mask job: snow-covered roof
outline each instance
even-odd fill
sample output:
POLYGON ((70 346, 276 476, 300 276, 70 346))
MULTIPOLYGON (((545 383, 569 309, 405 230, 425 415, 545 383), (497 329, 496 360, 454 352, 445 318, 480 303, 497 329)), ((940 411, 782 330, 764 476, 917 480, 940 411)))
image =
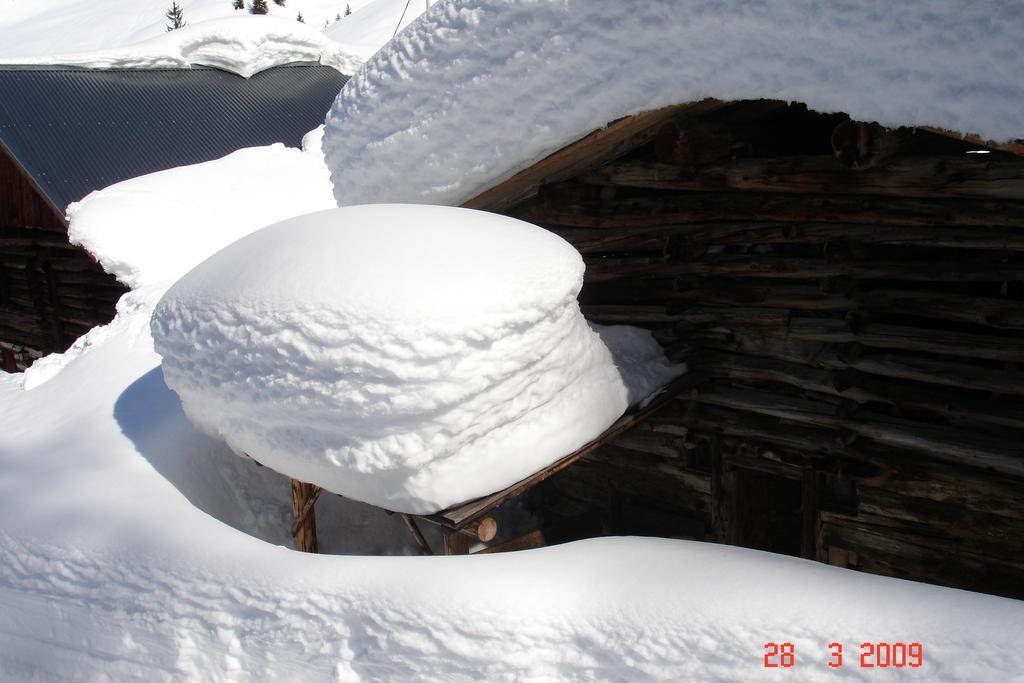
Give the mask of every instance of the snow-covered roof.
POLYGON ((436 5, 367 62, 342 91, 328 118, 324 146, 339 205, 392 202, 459 204, 609 122, 634 113, 711 97, 726 100, 762 98, 799 101, 818 111, 849 113, 853 118, 890 125, 934 126, 1002 141, 1024 136, 1024 84, 1019 75, 1024 59, 1024 15, 1014 3, 913 0, 897 3, 881 0, 838 3, 815 0, 769 3, 750 0, 642 0, 450 0, 436 5))
POLYGON ((122 70, 100 70, 0 66, 0 148, 5 148, 36 184, 58 213, 93 191, 127 179, 165 169, 212 160, 242 148, 282 143, 297 147, 305 133, 318 125, 347 78, 334 69, 316 65, 294 65, 266 70, 247 80, 213 68, 122 70))
POLYGON ((163 68, 187 68, 198 65, 215 67, 247 78, 266 69, 296 62, 317 62, 349 75, 359 67, 361 60, 345 51, 341 45, 323 35, 320 31, 300 22, 257 15, 240 14, 229 18, 206 21, 167 32, 160 36, 126 46, 76 54, 60 54, 26 58, 7 58, 0 61, 9 63, 75 66, 94 69, 163 68))

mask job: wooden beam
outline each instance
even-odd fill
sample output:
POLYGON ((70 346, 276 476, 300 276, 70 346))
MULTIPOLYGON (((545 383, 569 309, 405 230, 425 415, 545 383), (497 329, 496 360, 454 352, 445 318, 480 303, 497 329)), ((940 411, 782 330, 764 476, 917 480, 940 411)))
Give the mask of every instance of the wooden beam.
POLYGON ((677 105, 635 114, 616 120, 542 159, 534 164, 463 203, 462 207, 494 211, 498 211, 535 195, 541 185, 571 177, 590 167, 613 160, 652 140, 664 123, 685 111, 704 112, 712 110, 723 104, 715 100, 706 100, 699 102, 677 105))
POLYGON ((565 456, 546 468, 501 491, 442 511, 422 518, 453 530, 458 530, 480 520, 492 510, 509 500, 520 495, 537 484, 576 462, 595 449, 609 442, 627 430, 638 424, 669 402, 685 389, 694 386, 705 378, 701 373, 692 372, 679 377, 671 383, 653 400, 646 406, 638 411, 624 415, 596 439, 586 444, 576 451, 565 456))
POLYGON ((938 127, 924 126, 918 126, 919 129, 954 139, 961 140, 986 148, 1001 151, 1020 156, 1024 156, 1024 140, 1017 139, 1004 142, 997 142, 985 139, 978 135, 974 134, 964 134, 938 127))
MULTIPOLYGON (((923 352, 993 360, 1024 361, 1024 338, 1017 336, 994 336, 927 328, 879 324, 868 324, 851 329, 844 320, 802 317, 789 319, 788 334, 797 340, 845 343, 855 342, 871 347, 923 352)), ((730 320, 723 320, 722 325, 729 326, 730 320)))
MULTIPOLYGON (((663 240, 678 242, 658 250, 682 256, 695 252, 694 246, 727 245, 783 244, 824 244, 837 241, 876 246, 908 246, 933 248, 980 249, 1006 251, 1024 251, 1024 235, 1019 227, 959 226, 903 226, 808 222, 781 222, 769 223, 753 221, 666 226, 656 229, 603 229, 603 240, 593 231, 581 240, 588 251, 600 251, 603 244, 614 244, 616 236, 624 243, 630 232, 636 241, 629 246, 635 251, 642 243, 654 246, 658 229, 663 240), (642 233, 645 237, 643 242, 638 239, 642 233)), ((554 231, 573 243, 573 229, 555 228, 554 231)))
POLYGON ((433 552, 418 526, 415 520, 411 515, 404 513, 399 513, 402 519, 417 545, 424 555, 433 555, 433 552))
POLYGON ((496 545, 485 548, 472 554, 490 554, 495 553, 519 551, 539 548, 545 546, 545 540, 543 532, 538 529, 496 545))
POLYGON ((649 262, 624 263, 618 259, 608 259, 590 264, 586 276, 595 281, 632 277, 645 272, 651 277, 674 275, 710 277, 745 277, 775 279, 822 279, 842 277, 872 280, 890 280, 928 282, 996 282, 1024 280, 1024 264, 1006 263, 996 259, 982 259, 894 261, 870 260, 846 262, 831 262, 826 259, 760 255, 755 258, 745 254, 711 255, 693 262, 649 262))
POLYGON ((702 351, 684 359, 694 367, 699 367, 711 377, 722 378, 748 384, 770 382, 864 403, 871 402, 902 407, 914 407, 930 412, 954 423, 989 424, 1024 430, 1024 410, 974 398, 962 391, 910 383, 906 381, 874 376, 851 368, 828 370, 783 360, 738 354, 709 351, 702 351))
POLYGON ((952 197, 1024 200, 1024 160, 962 154, 958 156, 910 156, 893 159, 883 166, 859 172, 850 170, 830 156, 796 156, 772 158, 745 158, 693 168, 644 160, 616 161, 582 176, 580 181, 595 184, 649 189, 718 192, 724 190, 782 193, 845 194, 948 199, 952 197))
POLYGON ((292 532, 298 550, 305 552, 318 553, 318 547, 314 505, 321 491, 320 487, 293 479, 291 481, 292 501, 294 521, 292 532))
POLYGON ((824 353, 818 360, 819 366, 829 368, 852 368, 869 374, 979 391, 1018 396, 1024 396, 1024 374, 1017 371, 979 366, 975 364, 905 354, 887 353, 879 354, 869 353, 862 356, 851 357, 841 353, 824 353))
POLYGON ((729 221, 748 221, 838 223, 878 225, 937 226, 982 226, 1019 228, 1024 222, 1024 201, 980 199, 952 199, 941 201, 912 198, 817 194, 792 195, 766 192, 714 192, 662 194, 651 196, 605 200, 560 200, 558 186, 546 189, 545 199, 526 202, 510 211, 512 216, 543 225, 596 228, 647 227, 729 221))
POLYGON ((703 388, 695 400, 706 403, 769 416, 803 424, 841 430, 873 440, 885 445, 925 452, 938 459, 987 469, 1017 477, 1024 477, 1024 445, 960 430, 893 417, 870 411, 860 411, 854 416, 846 417, 839 414, 829 405, 820 401, 793 397, 749 387, 728 387, 712 385, 703 388))
POLYGON ((496 536, 498 527, 497 522, 491 517, 484 517, 484 518, 470 523, 459 529, 459 532, 475 540, 485 543, 491 541, 496 536))
POLYGON ((469 546, 470 538, 456 530, 448 529, 443 529, 443 546, 445 555, 465 555, 469 554, 469 546))

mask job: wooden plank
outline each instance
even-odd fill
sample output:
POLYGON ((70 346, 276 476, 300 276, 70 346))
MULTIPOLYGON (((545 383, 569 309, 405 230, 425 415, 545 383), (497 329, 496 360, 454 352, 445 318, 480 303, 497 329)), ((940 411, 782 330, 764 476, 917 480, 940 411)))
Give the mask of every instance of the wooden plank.
POLYGON ((660 306, 628 305, 604 305, 586 304, 581 306, 582 313, 589 320, 605 324, 622 324, 639 325, 662 324, 677 322, 683 319, 683 314, 671 314, 666 312, 664 304, 660 306))
MULTIPOLYGON (((1002 337, 928 328, 878 324, 867 324, 851 330, 845 321, 825 318, 791 318, 788 327, 789 335, 796 339, 834 343, 846 343, 855 342, 872 347, 940 354, 995 360, 1024 361, 1024 338, 1009 336, 1002 337)), ((725 320, 721 324, 728 327, 731 321, 725 320)))
POLYGON ((712 384, 703 388, 695 400, 706 403, 774 417, 803 424, 840 430, 874 440, 885 445, 924 452, 937 459, 982 468, 1017 477, 1024 477, 1024 444, 1004 440, 952 428, 893 417, 865 410, 849 417, 837 414, 833 408, 820 400, 803 399, 748 387, 728 387, 712 384))
POLYGON ((565 456, 546 468, 503 490, 476 500, 465 503, 431 515, 422 515, 423 518, 451 529, 460 529, 480 519, 492 510, 508 500, 517 496, 553 475, 571 465, 595 449, 608 442, 639 423, 669 402, 685 389, 692 387, 704 379, 703 375, 691 371, 670 383, 650 404, 636 412, 624 415, 598 437, 575 451, 565 456))
POLYGON ((496 211, 501 210, 535 195, 541 185, 570 177, 592 166, 612 160, 629 152, 652 139, 662 124, 685 111, 696 112, 707 112, 722 105, 713 99, 699 102, 672 106, 636 114, 616 120, 561 149, 463 203, 462 207, 496 211))
POLYGON ((589 265, 586 274, 589 279, 594 280, 634 277, 645 274, 651 277, 677 276, 722 277, 745 277, 771 279, 809 279, 844 278, 925 282, 996 282, 1024 280, 1024 265, 991 260, 976 259, 972 262, 966 259, 941 261, 936 260, 898 261, 869 260, 861 262, 830 262, 824 259, 763 255, 753 258, 747 255, 711 255, 694 262, 680 263, 650 263, 624 264, 610 259, 602 263, 589 265))
POLYGON ((996 369, 963 362, 949 361, 906 354, 871 354, 855 357, 842 357, 836 354, 825 354, 819 358, 818 363, 823 368, 852 368, 874 375, 904 379, 933 384, 1018 396, 1024 396, 1024 373, 1007 369, 996 369))
MULTIPOLYGON (((20 202, 16 202, 16 214, 20 220, 14 219, 17 224, 45 229, 52 228, 65 232, 68 224, 64 215, 64 208, 56 206, 34 181, 32 177, 4 146, 0 144, 0 174, 15 176, 17 185, 23 190, 22 194, 25 198, 20 202)), ((10 215, 4 212, 4 219, 10 219, 10 215)))
POLYGON ((538 529, 496 545, 485 548, 472 554, 487 554, 519 551, 540 548, 545 546, 545 540, 543 532, 538 529))
POLYGON ((845 293, 822 292, 819 284, 791 284, 769 280, 742 282, 730 281, 696 282, 671 295, 667 315, 671 316, 687 305, 706 305, 775 308, 805 311, 848 311, 853 310, 904 315, 980 325, 1001 329, 1024 329, 1024 302, 1018 300, 951 293, 932 289, 900 289, 889 286, 865 290, 854 289, 845 293))
POLYGON ((961 391, 872 376, 850 368, 827 370, 778 359, 710 351, 703 351, 683 359, 715 378, 724 378, 748 384, 754 382, 775 382, 806 390, 861 402, 875 402, 894 406, 919 408, 957 423, 989 424, 1024 430, 1024 409, 1003 402, 996 404, 989 400, 973 398, 961 391))
POLYGON ((643 227, 724 221, 737 222, 747 221, 841 223, 877 225, 1018 227, 1024 224, 1024 201, 960 199, 945 200, 843 195, 793 195, 759 192, 669 193, 621 199, 580 201, 560 200, 558 187, 546 188, 544 198, 525 202, 509 211, 510 215, 534 223, 572 227, 605 228, 643 227))
POLYGON ((597 251, 589 245, 614 244, 616 239, 626 244, 628 232, 643 237, 648 244, 660 233, 669 244, 661 250, 679 256, 706 252, 710 245, 794 244, 827 244, 841 241, 846 245, 892 246, 1007 251, 1024 251, 1024 233, 1019 226, 949 226, 879 225, 833 222, 753 222, 703 223, 659 226, 655 228, 612 229, 552 228, 558 234, 583 241, 590 251, 597 251), (602 242, 600 235, 603 231, 606 235, 602 242))
POLYGON ((884 165, 865 170, 851 170, 837 161, 834 156, 790 156, 771 158, 743 158, 691 168, 645 160, 616 161, 582 176, 581 182, 647 189, 719 192, 723 190, 784 193, 846 194, 948 199, 952 197, 1024 200, 1024 162, 1018 159, 962 154, 958 156, 903 156, 888 160, 884 165))
POLYGON ((983 138, 975 134, 964 134, 939 127, 925 126, 918 126, 919 129, 957 140, 962 140, 986 148, 1001 151, 1020 156, 1024 156, 1024 140, 1014 140, 1003 142, 997 142, 983 138))

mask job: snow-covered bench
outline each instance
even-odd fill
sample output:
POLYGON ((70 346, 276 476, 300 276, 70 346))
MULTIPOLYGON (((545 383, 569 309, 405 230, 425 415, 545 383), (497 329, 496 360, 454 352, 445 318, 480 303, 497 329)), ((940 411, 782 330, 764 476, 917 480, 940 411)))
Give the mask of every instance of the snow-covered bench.
MULTIPOLYGON (((495 537, 498 525, 490 516, 495 510, 510 500, 521 495, 553 475, 567 468, 600 447, 641 423, 683 392, 692 389, 700 380, 699 373, 689 372, 672 381, 643 406, 630 410, 597 437, 543 469, 503 489, 471 501, 459 504, 433 514, 419 515, 400 513, 423 554, 435 554, 420 530, 418 522, 422 521, 442 527, 444 542, 443 552, 447 555, 468 554, 470 543, 475 540, 486 543, 495 537)), ((317 544, 315 525, 311 523, 317 500, 322 492, 320 487, 293 481, 293 501, 295 513, 292 532, 300 549, 316 552, 317 544)), ((538 529, 479 552, 493 552, 526 549, 544 545, 543 531, 538 529)))

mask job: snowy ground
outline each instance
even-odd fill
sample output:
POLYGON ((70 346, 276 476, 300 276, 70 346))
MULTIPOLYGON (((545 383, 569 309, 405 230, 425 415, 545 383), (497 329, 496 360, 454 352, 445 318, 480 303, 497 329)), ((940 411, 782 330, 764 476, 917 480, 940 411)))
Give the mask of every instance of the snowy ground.
MULTIPOLYGON (((164 381, 148 329, 151 310, 169 283, 220 244, 292 209, 302 214, 330 202, 330 188, 318 149, 303 152, 275 147, 239 152, 224 159, 129 181, 92 196, 75 209, 78 216, 124 213, 120 221, 83 223, 77 232, 103 254, 103 245, 119 245, 132 218, 152 217, 155 243, 179 245, 162 264, 145 248, 111 249, 110 268, 136 283, 110 326, 96 329, 66 355, 48 357, 25 375, 0 375, 0 677, 9 680, 387 680, 543 680, 699 681, 810 680, 1024 681, 1024 603, 889 579, 753 551, 685 541, 626 538, 602 539, 516 554, 446 558, 304 555, 285 548, 289 520, 287 479, 238 456, 192 427, 164 381), (883 672, 858 666, 860 642, 922 643, 924 666, 883 672), (278 190, 227 202, 216 181, 183 203, 176 193, 210 179, 236 177, 245 170, 257 185, 278 190), (766 642, 792 642, 798 657, 787 671, 763 668, 766 642), (197 233, 225 231, 196 242, 195 252, 179 247, 190 242, 166 230, 187 225, 197 233), (221 209, 213 223, 188 223, 211 200, 221 209), (828 644, 845 643, 845 664, 832 670, 828 644), (149 278, 146 263, 160 263, 149 278), (288 163, 291 174, 274 173, 288 163)), ((328 496, 320 508, 320 533, 328 552, 413 553, 399 521, 375 510, 328 496)))
MULTIPOLYGON (((108 50, 159 37, 166 32, 167 20, 164 15, 171 6, 170 0, 0 0, 0 60, 16 60, 20 58, 50 58, 54 56, 108 50)), ((287 0, 283 7, 268 0, 269 16, 294 21, 301 12, 307 26, 318 31, 328 29, 333 40, 340 42, 343 50, 364 60, 391 38, 406 5, 406 0, 287 0), (352 9, 352 15, 344 16, 346 4, 352 9)), ((248 11, 233 11, 231 0, 179 0, 186 22, 191 25, 212 20, 248 15, 248 11)), ((405 26, 422 13, 426 6, 425 0, 411 1, 401 25, 405 26)), ((251 0, 245 0, 246 9, 251 5, 251 0)))
MULTIPOLYGON (((286 479, 229 452, 225 445, 194 430, 165 384, 149 330, 152 308, 174 280, 222 246, 270 222, 333 206, 332 187, 314 136, 305 152, 275 147, 241 151, 217 161, 131 180, 91 196, 72 209, 72 237, 91 247, 106 267, 136 289, 121 300, 115 321, 88 334, 66 354, 46 358, 23 375, 0 376, 0 680, 359 680, 872 681, 1024 681, 1024 606, 1022 602, 860 574, 807 561, 723 546, 661 539, 609 538, 508 555, 444 558, 305 555, 287 549, 288 491, 286 479), (861 667, 857 654, 862 642, 921 643, 923 666, 882 671, 861 667), (764 668, 765 642, 795 644, 795 663, 786 670, 764 668), (831 642, 843 642, 846 656, 840 668, 828 667, 831 642), (261 191, 237 192, 237 177, 261 191), (138 240, 138 225, 146 225, 148 240, 138 240)), ((412 552, 398 521, 372 509, 329 497, 323 502, 320 531, 327 550, 363 554, 412 552)), ((37 4, 0 0, 0 36, 14 9, 24 19, 37 4)), ((72 18, 89 3, 62 3, 72 18)))

